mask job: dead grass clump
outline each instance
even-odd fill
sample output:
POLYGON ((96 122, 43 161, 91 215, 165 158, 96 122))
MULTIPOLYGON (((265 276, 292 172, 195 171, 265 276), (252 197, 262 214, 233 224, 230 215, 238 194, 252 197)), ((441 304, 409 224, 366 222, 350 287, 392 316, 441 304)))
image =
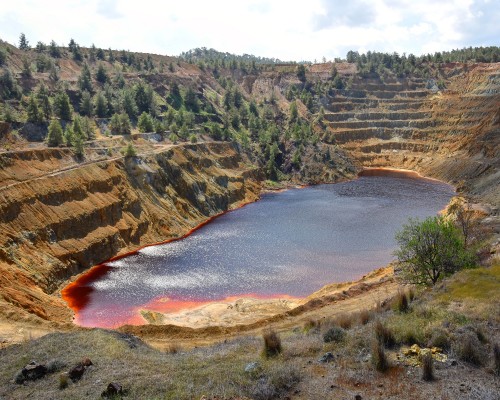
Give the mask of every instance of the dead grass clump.
POLYGON ((284 394, 289 392, 300 380, 300 374, 297 368, 291 364, 277 363, 279 364, 274 365, 268 370, 264 372, 264 375, 259 378, 257 382, 248 389, 248 394, 252 399, 261 400, 266 400, 276 398, 281 398, 284 394))
POLYGON ((167 353, 172 354, 176 354, 180 352, 181 350, 181 346, 175 343, 170 343, 167 348, 167 353))
POLYGON ((274 357, 278 355, 282 352, 282 347, 281 340, 277 333, 272 330, 270 330, 263 333, 264 346, 263 351, 263 357, 268 358, 274 357))
POLYGON ((393 301, 393 309, 398 312, 403 313, 405 313, 409 311, 409 300, 406 293, 402 291, 399 291, 395 297, 393 301))
POLYGON ((338 343, 342 342, 345 338, 346 334, 345 330, 340 327, 336 326, 334 326, 327 330, 323 336, 323 339, 325 343, 332 343, 330 342, 338 343))
POLYGON ((359 312, 359 320, 362 325, 366 325, 373 317, 373 312, 368 310, 363 310, 359 312))
POLYGON ((336 325, 337 325, 344 329, 350 329, 354 324, 354 319, 355 319, 352 314, 348 314, 344 313, 345 314, 340 314, 335 320, 336 325))
POLYGON ((432 331, 430 341, 429 339, 428 346, 431 347, 438 347, 444 350, 449 350, 451 346, 451 341, 450 337, 448 333, 445 329, 439 328, 437 328, 432 331))
POLYGON ((500 345, 497 343, 495 343, 493 347, 493 353, 494 367, 494 371, 495 375, 500 376, 500 345))
POLYGON ((386 372, 389 368, 389 362, 386 355, 384 345, 380 343, 376 340, 373 340, 371 346, 371 358, 372 364, 375 369, 380 372, 386 372))
POLYGON ((321 325, 321 321, 317 320, 314 320, 310 319, 304 323, 303 330, 306 333, 318 333, 320 329, 321 325))
POLYGON ((471 332, 467 332, 464 334, 459 336, 456 341, 454 348, 455 352, 460 360, 464 361, 476 366, 481 366, 484 360, 483 347, 478 338, 477 339, 477 335, 471 332))
POLYGON ((59 389, 62 390, 68 387, 69 382, 69 378, 67 373, 63 373, 59 375, 59 389))
POLYGON ((391 329, 386 326, 379 320, 378 319, 375 323, 374 327, 375 337, 380 345, 387 347, 391 347, 395 345, 396 341, 393 333, 391 329))
POLYGON ((434 380, 434 369, 432 353, 429 350, 429 352, 422 356, 422 379, 426 381, 430 381, 434 380))

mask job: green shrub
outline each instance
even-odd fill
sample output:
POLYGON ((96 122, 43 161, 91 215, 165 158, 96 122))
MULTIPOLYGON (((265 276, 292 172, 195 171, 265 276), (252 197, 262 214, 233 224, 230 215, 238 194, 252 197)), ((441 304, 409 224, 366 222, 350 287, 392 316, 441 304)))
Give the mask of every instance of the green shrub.
POLYGON ((328 343, 332 342, 337 343, 342 342, 345 338, 346 334, 345 330, 340 327, 336 326, 334 326, 329 329, 325 333, 323 336, 323 342, 328 343))

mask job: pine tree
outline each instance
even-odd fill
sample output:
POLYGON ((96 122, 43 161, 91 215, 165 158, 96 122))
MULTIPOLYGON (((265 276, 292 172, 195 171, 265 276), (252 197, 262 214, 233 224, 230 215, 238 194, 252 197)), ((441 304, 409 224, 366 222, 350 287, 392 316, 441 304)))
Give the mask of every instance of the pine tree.
POLYGON ((18 48, 21 50, 22 50, 26 51, 30 49, 29 42, 26 38, 25 34, 23 33, 20 34, 19 44, 18 48))
POLYGON ((66 126, 64 133, 64 140, 67 146, 72 146, 74 142, 74 136, 72 128, 72 125, 68 123, 66 126))
POLYGON ((22 61, 23 65, 21 75, 25 78, 31 78, 32 76, 31 64, 29 60, 25 57, 24 57, 22 61))
POLYGON ((93 107, 91 95, 87 90, 83 91, 81 100, 80 105, 80 114, 86 116, 92 116, 93 112, 93 107))
POLYGON ((102 64, 100 63, 98 67, 98 69, 96 73, 96 80, 99 82, 103 84, 107 82, 108 80, 108 76, 106 72, 106 70, 102 64))
POLYGON ((34 95, 35 94, 32 94, 29 99, 28 105, 27 108, 27 121, 36 124, 42 123, 43 121, 43 114, 40 112, 37 101, 34 95))
POLYGON ((40 105, 41 111, 46 120, 50 120, 50 119, 52 115, 52 106, 50 102, 49 95, 49 93, 46 85, 42 82, 38 89, 37 93, 37 97, 39 105, 40 105))
POLYGON ((47 142, 49 147, 54 147, 58 146, 63 143, 63 131, 61 126, 58 120, 53 119, 50 124, 48 129, 47 142))
POLYGON ((140 132, 152 132, 154 129, 154 123, 152 118, 150 114, 145 112, 143 112, 140 116, 138 121, 138 125, 137 126, 140 132))
POLYGON ((52 40, 49 46, 49 52, 50 56, 56 58, 60 58, 61 56, 61 52, 56 43, 54 40, 52 40))
POLYGON ((92 83, 91 73, 87 63, 84 63, 81 72, 80 76, 78 80, 78 84, 81 92, 85 91, 85 90, 91 93, 92 93, 93 90, 92 83))
POLYGON ((108 111, 107 102, 105 97, 102 92, 98 92, 94 99, 96 116, 100 118, 104 118, 108 115, 108 111))
POLYGON ((69 97, 65 91, 61 91, 55 96, 54 103, 54 107, 56 114, 61 120, 70 121, 72 118, 72 113, 73 111, 71 106, 69 97))

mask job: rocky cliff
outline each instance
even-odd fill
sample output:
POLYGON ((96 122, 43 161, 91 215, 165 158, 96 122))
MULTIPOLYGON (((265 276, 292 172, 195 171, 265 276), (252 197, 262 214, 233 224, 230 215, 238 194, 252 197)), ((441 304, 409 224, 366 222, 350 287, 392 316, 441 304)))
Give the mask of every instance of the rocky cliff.
POLYGON ((77 165, 70 150, 30 150, 0 155, 1 172, 0 177, 0 284, 2 288, 0 300, 0 313, 9 319, 34 318, 56 321, 70 321, 71 312, 56 293, 60 284, 89 267, 127 250, 182 235, 211 216, 257 199, 260 191, 259 170, 244 160, 235 147, 228 143, 209 143, 173 146, 139 157, 121 157, 77 165))

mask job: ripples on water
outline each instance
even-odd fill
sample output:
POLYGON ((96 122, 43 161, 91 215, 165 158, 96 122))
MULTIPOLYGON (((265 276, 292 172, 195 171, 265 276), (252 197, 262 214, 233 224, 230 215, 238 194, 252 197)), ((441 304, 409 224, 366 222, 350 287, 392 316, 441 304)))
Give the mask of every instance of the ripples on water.
POLYGON ((362 177, 353 181, 332 185, 323 185, 264 195, 261 201, 221 216, 183 240, 143 249, 138 254, 110 263, 111 269, 106 276, 91 284, 93 289, 88 303, 78 314, 78 323, 90 326, 111 326, 134 321, 135 310, 158 298, 185 301, 204 301, 251 293, 262 297, 284 294, 296 297, 306 296, 329 283, 356 279, 374 269, 385 265, 393 259, 392 254, 395 248, 394 234, 409 217, 424 217, 434 215, 446 205, 454 192, 448 184, 423 179, 384 177, 362 177))

